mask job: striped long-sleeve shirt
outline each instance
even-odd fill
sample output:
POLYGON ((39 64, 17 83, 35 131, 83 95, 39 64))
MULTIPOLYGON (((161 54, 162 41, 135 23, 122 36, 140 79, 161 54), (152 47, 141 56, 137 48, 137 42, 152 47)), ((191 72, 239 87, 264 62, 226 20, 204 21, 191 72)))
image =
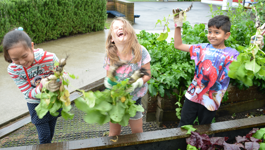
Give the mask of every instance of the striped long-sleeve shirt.
POLYGON ((24 95, 25 98, 27 102, 32 103, 40 103, 39 99, 35 97, 35 96, 41 92, 39 88, 39 83, 42 78, 45 78, 52 74, 53 74, 54 62, 58 62, 59 61, 55 54, 53 53, 48 52, 44 51, 41 49, 35 49, 34 51, 34 55, 35 59, 31 67, 25 68, 20 65, 16 65, 15 63, 11 63, 8 67, 8 72, 9 74, 13 79, 15 83, 24 95))

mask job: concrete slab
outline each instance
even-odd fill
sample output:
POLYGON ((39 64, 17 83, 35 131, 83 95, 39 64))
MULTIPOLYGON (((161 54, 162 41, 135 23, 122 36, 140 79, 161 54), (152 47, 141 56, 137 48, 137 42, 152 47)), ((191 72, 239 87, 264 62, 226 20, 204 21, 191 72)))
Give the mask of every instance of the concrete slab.
MULTIPOLYGON (((36 45, 35 48, 42 48, 47 51, 53 52, 57 54, 58 58, 62 58, 69 54, 69 59, 65 68, 68 72, 80 77, 78 80, 71 80, 71 85, 69 88, 70 91, 77 89, 104 77, 106 73, 102 67, 105 50, 105 42, 107 30, 74 36, 51 41, 36 45)), ((0 115, 0 126, 28 112, 27 106, 23 96, 8 74, 7 69, 8 63, 5 62, 3 58, 3 53, 0 53, 0 74, 0 115)), ((163 27, 155 27, 157 20, 166 17, 171 14, 173 8, 187 8, 192 2, 135 2, 134 4, 135 14, 141 15, 133 26, 138 34, 142 29, 150 32, 159 33, 163 31, 163 27)), ((187 19, 193 26, 196 23, 207 23, 211 15, 209 6, 207 4, 203 4, 199 2, 193 2, 193 6, 192 11, 188 12, 187 19)), ((174 34, 174 30, 173 19, 170 19, 170 27, 171 31, 168 39, 172 38, 174 34)))

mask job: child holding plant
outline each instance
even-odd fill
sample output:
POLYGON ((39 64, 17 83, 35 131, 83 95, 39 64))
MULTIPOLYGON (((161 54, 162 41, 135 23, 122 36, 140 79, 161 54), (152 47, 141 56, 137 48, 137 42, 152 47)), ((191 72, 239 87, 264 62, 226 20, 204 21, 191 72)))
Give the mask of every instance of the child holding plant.
POLYGON ((53 117, 48 113, 41 119, 38 118, 35 108, 41 101, 35 96, 41 92, 43 88, 53 92, 58 90, 61 84, 60 80, 54 79, 53 71, 54 63, 56 60, 58 63, 58 59, 54 53, 50 53, 42 50, 43 49, 34 49, 34 44, 31 40, 27 33, 22 30, 24 29, 20 27, 9 32, 4 36, 3 43, 4 59, 10 64, 7 69, 9 74, 13 79, 15 83, 24 95, 29 111, 31 118, 31 122, 36 126, 38 133, 39 140, 40 144, 51 143, 54 133, 56 122, 58 117, 53 117))
MULTIPOLYGON (((146 94, 148 87, 147 82, 151 77, 150 67, 150 63, 151 59, 149 54, 145 47, 141 46, 138 42, 136 34, 132 26, 126 19, 122 18, 117 18, 112 21, 108 34, 106 42, 106 55, 104 65, 104 67, 107 71, 107 76, 105 79, 104 84, 106 88, 110 89, 116 84, 109 78, 108 78, 111 67, 119 63, 123 62, 125 64, 116 68, 115 72, 117 81, 119 82, 128 78, 137 70, 142 69, 140 68, 145 68, 150 75, 145 75, 137 80, 132 85, 127 91, 129 93, 133 96, 132 100, 136 101, 136 105, 141 105, 141 98, 146 94)), ((137 112, 135 116, 130 118, 129 122, 130 128, 131 126, 132 133, 139 133, 143 132, 142 125, 142 112, 137 112)), ((109 136, 113 136, 121 134, 121 125, 115 123, 109 122, 110 125, 109 136)))
POLYGON ((231 25, 229 17, 221 15, 215 17, 209 20, 208 25, 208 32, 207 37, 210 43, 211 44, 206 43, 190 45, 184 44, 182 42, 181 35, 181 31, 182 23, 185 13, 186 12, 179 9, 173 9, 175 27, 174 44, 175 48, 183 51, 190 52, 191 59, 195 60, 195 74, 191 84, 190 84, 185 95, 185 101, 182 110, 181 115, 181 119, 178 127, 185 125, 192 125, 197 116, 200 124, 210 124, 215 116, 216 111, 219 107, 226 90, 229 84, 230 79, 228 76, 229 65, 235 60, 239 54, 237 50, 225 46, 225 40, 229 39, 230 33, 230 29, 231 25))

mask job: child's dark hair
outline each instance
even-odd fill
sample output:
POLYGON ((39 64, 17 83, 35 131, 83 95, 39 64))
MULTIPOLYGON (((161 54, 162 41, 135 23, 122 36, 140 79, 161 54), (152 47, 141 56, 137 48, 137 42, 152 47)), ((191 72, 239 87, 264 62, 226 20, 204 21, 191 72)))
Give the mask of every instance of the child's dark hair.
POLYGON ((221 15, 217 15, 219 16, 216 16, 210 19, 208 23, 208 28, 211 27, 216 27, 218 30, 221 26, 221 28, 225 33, 230 32, 231 24, 230 20, 228 16, 221 15))
POLYGON ((12 61, 9 55, 8 50, 12 48, 17 44, 21 43, 24 46, 31 48, 31 41, 32 43, 31 39, 26 32, 18 30, 13 30, 9 32, 4 36, 3 43, 2 41, 4 55, 5 61, 10 62, 8 63, 12 63, 12 61))

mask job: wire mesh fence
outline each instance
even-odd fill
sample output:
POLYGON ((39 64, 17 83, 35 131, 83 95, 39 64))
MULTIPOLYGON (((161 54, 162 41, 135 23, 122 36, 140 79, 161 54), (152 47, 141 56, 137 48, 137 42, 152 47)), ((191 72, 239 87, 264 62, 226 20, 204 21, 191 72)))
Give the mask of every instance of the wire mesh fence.
MULTIPOLYGON (((55 133, 52 142, 53 143, 63 142, 77 140, 81 140, 91 138, 96 138, 106 136, 108 136, 109 127, 108 123, 103 125, 93 124, 89 124, 85 122, 81 117, 85 114, 74 106, 76 105, 72 105, 71 113, 76 114, 72 120, 65 120, 61 117, 58 118, 55 129, 55 133)), ((16 131, 0 139, 0 148, 6 148, 39 144, 37 130, 34 124, 29 123, 16 131)), ((157 126, 156 122, 146 122, 144 114, 143 121, 143 131, 146 132, 150 131, 161 130, 170 128, 177 127, 177 124, 172 122, 162 127, 157 126)), ((121 135, 132 134, 129 126, 122 127, 121 135)))

